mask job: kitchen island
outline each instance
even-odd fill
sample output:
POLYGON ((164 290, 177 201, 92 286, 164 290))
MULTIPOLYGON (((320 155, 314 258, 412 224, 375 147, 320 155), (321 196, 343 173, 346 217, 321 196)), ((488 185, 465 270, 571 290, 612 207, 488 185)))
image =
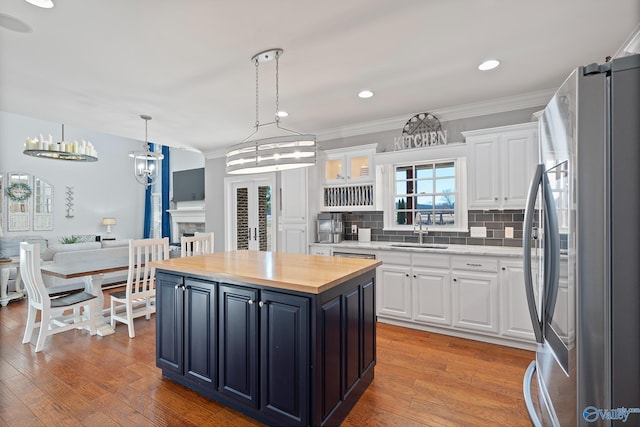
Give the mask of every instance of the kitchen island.
POLYGON ((375 322, 375 270, 380 261, 252 251, 235 251, 192 257, 171 259, 151 264, 157 269, 156 280, 156 364, 166 377, 269 425, 339 425, 373 379, 376 359, 375 322))

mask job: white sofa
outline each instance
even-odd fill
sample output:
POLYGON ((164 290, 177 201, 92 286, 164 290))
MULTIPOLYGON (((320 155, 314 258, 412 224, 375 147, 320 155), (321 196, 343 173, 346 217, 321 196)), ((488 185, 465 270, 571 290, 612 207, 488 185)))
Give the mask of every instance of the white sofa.
MULTIPOLYGON (((42 263, 65 263, 82 261, 108 257, 121 258, 129 256, 129 240, 113 240, 115 241, 87 242, 67 244, 57 244, 51 245, 41 252, 42 263)), ((82 280, 74 279, 65 280, 47 275, 43 275, 46 287, 60 287, 61 291, 83 288, 84 284, 82 280)), ((117 272, 104 274, 103 284, 103 288, 113 287, 127 282, 127 270, 117 272)))

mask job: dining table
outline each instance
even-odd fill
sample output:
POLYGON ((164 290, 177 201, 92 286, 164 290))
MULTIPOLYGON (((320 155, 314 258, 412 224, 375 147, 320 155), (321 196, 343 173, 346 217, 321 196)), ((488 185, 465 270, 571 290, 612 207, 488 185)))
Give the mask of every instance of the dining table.
POLYGON ((126 270, 129 268, 129 257, 115 257, 111 258, 99 258, 92 260, 87 260, 41 265, 41 270, 42 274, 48 275, 64 279, 82 278, 86 292, 96 295, 100 309, 95 313, 90 315, 95 315, 97 335, 104 336, 113 334, 115 330, 111 327, 109 315, 105 317, 105 313, 109 314, 109 309, 104 309, 104 296, 102 291, 103 275, 108 273, 126 270))

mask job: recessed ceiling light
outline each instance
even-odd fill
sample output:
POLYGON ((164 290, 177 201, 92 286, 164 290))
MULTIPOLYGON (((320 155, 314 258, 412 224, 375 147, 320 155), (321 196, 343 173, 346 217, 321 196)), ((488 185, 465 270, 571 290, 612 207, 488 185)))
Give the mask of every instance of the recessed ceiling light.
POLYGON ((54 5, 52 0, 24 0, 31 4, 42 8, 52 8, 54 5))
POLYGON ((368 90, 363 90, 357 94, 361 98, 371 98, 374 94, 372 91, 368 90))
POLYGON ((499 60, 491 59, 485 61, 478 66, 478 70, 484 71, 491 70, 499 66, 500 62, 499 60))
POLYGON ((278 111, 277 114, 278 117, 287 117, 289 115, 288 112, 284 111, 278 111))

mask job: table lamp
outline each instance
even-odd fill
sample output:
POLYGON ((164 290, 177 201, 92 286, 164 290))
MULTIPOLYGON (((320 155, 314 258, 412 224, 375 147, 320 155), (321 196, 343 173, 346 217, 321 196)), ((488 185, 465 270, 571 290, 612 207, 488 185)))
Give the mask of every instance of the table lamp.
POLYGON ((106 217, 102 219, 102 224, 107 226, 107 234, 109 234, 110 235, 112 231, 111 227, 112 225, 116 225, 116 220, 117 219, 113 218, 106 217))

